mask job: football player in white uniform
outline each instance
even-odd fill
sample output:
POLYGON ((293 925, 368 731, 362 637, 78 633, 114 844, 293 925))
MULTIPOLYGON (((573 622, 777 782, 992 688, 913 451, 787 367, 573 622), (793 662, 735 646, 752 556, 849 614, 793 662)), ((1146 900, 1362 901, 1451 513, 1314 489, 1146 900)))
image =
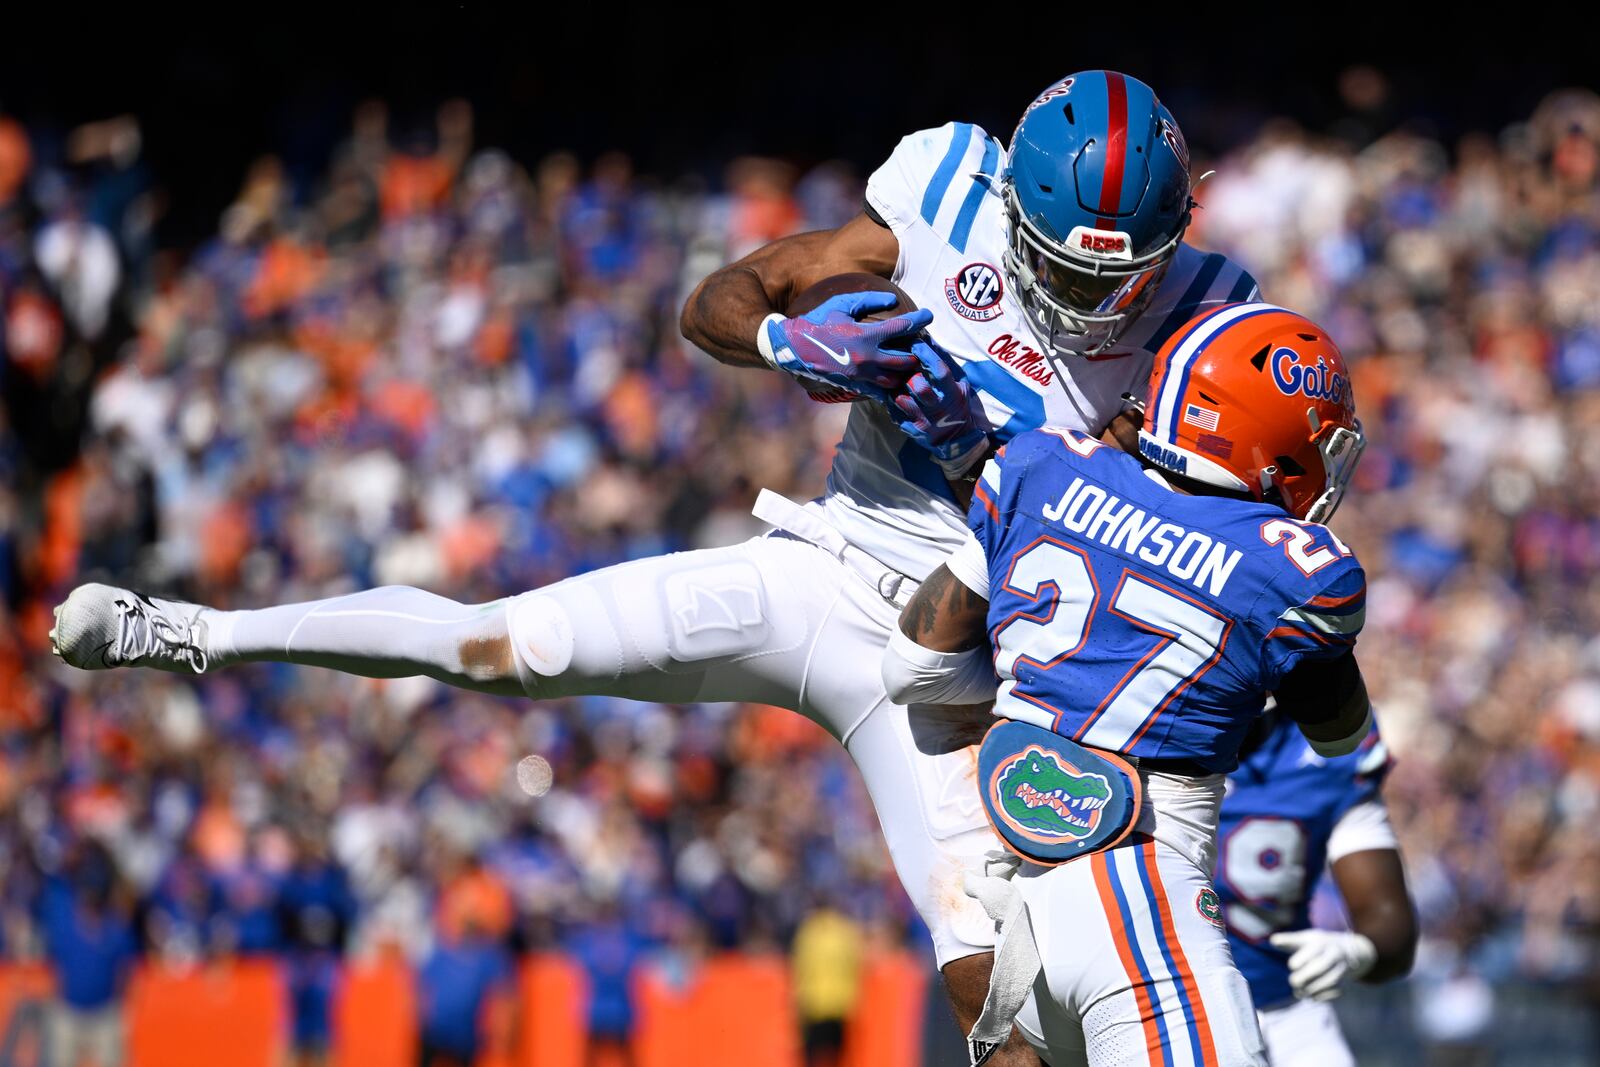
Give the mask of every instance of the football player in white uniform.
POLYGON ((541 698, 590 693, 670 702, 756 701, 789 707, 817 721, 842 741, 863 773, 902 882, 928 926, 961 1026, 970 1027, 986 992, 994 932, 983 910, 963 892, 963 878, 995 844, 971 785, 975 755, 913 732, 906 713, 887 700, 878 665, 901 608, 921 580, 963 541, 965 497, 984 456, 1019 431, 1047 423, 1100 435, 1122 411, 1124 393, 1142 392, 1155 352, 1176 329, 1208 307, 1258 296, 1253 278, 1220 254, 1204 254, 1182 243, 1193 205, 1186 147, 1174 119, 1146 84, 1116 72, 1090 71, 1059 80, 1028 106, 1008 149, 975 125, 958 122, 908 135, 868 181, 865 212, 840 228, 781 239, 705 279, 683 309, 684 335, 724 363, 790 373, 814 388, 829 386, 865 397, 853 406, 823 497, 803 505, 764 492, 754 511, 777 529, 743 544, 630 562, 488 604, 465 605, 410 587, 387 587, 311 603, 229 613, 98 584, 78 587, 58 610, 53 646, 68 663, 87 669, 137 665, 192 673, 238 661, 278 660, 382 678, 423 674, 462 687, 541 698), (921 308, 886 322, 859 321, 894 298, 877 293, 838 296, 800 318, 783 315, 795 295, 830 275, 865 271, 894 280, 921 308))

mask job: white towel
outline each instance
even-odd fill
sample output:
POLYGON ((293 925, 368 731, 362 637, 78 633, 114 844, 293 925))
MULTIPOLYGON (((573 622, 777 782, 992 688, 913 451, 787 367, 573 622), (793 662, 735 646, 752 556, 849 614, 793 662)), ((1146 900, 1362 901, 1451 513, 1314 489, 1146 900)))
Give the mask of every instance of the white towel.
POLYGON ((964 880, 965 892, 980 902, 989 916, 995 921, 998 940, 990 983, 983 1009, 967 1037, 970 1067, 980 1067, 1009 1038, 1014 1020, 1030 993, 1042 966, 1026 904, 1021 893, 1012 880, 1020 866, 1020 860, 1007 853, 991 852, 983 876, 968 873, 964 880))

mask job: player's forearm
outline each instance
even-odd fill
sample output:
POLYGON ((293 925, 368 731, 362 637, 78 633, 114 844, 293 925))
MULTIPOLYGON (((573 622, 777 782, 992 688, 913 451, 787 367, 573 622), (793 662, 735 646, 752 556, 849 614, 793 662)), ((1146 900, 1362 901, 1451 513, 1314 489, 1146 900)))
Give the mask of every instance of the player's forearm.
POLYGON ((862 271, 888 278, 896 266, 899 243, 888 228, 863 213, 835 230, 813 231, 776 240, 704 279, 687 300, 679 323, 684 337, 720 361, 735 366, 759 367, 768 365, 758 349, 756 341, 764 319, 776 312, 786 312, 796 296, 815 283, 836 274, 862 271))
POLYGON ((744 367, 767 367, 757 348, 757 334, 764 320, 777 309, 758 274, 742 262, 718 270, 702 281, 685 304, 680 321, 681 332, 686 339, 725 364, 744 367))
POLYGON ((928 575, 902 611, 898 628, 903 635, 925 648, 942 653, 959 652, 988 646, 985 624, 988 606, 987 599, 955 576, 947 565, 941 565, 928 575))
POLYGON ((1400 853, 1394 848, 1374 848, 1339 857, 1331 866, 1334 881, 1346 903, 1353 931, 1367 937, 1376 951, 1376 962, 1361 980, 1371 983, 1378 983, 1405 976, 1411 970, 1418 938, 1416 917, 1407 887, 1400 853))
POLYGON ((1411 905, 1411 893, 1406 889, 1405 870, 1397 848, 1366 848, 1334 859, 1329 868, 1350 915, 1350 928, 1370 941, 1378 956, 1362 978, 1362 982, 1386 982, 1409 973, 1416 953, 1416 912, 1411 905))
POLYGON ((1361 980, 1368 983, 1380 983, 1406 976, 1412 968, 1417 941, 1414 917, 1408 904, 1386 908, 1381 914, 1368 917, 1357 925, 1357 930, 1371 940, 1377 951, 1377 959, 1373 967, 1361 980))
POLYGON ((813 280, 814 265, 825 258, 833 231, 819 231, 780 239, 705 277, 686 301, 679 324, 684 337, 720 361, 734 366, 767 367, 757 347, 757 336, 763 322, 772 313, 785 311, 794 296, 813 280))

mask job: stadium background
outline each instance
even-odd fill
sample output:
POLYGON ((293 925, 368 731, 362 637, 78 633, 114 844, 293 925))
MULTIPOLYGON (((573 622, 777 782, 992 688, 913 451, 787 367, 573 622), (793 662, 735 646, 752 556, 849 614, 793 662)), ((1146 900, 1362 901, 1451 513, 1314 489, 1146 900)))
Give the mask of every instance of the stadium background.
POLYGON ((492 1062, 669 1061, 799 1061, 805 1029, 847 1018, 850 1062, 954 1062, 959 1050, 858 781, 843 752, 795 715, 757 707, 661 707, 595 699, 543 706, 261 665, 191 681, 156 674, 72 675, 49 661, 48 610, 81 575, 106 574, 230 607, 276 602, 401 581, 480 601, 624 558, 746 537, 755 488, 817 492, 841 418, 772 376, 726 372, 679 340, 674 317, 689 286, 720 263, 784 232, 838 224, 857 209, 863 177, 904 132, 960 116, 1004 135, 1036 90, 1072 67, 1114 65, 1151 80, 1182 122, 1207 181, 1192 240, 1240 257, 1272 297, 1324 321, 1345 347, 1373 444, 1336 526, 1369 567, 1372 611, 1361 657, 1399 763, 1388 786, 1426 936, 1414 978, 1342 1003, 1363 1062, 1593 1063, 1600 978, 1600 585, 1600 105, 1589 61, 1546 34, 1532 50, 1476 39, 1341 42, 1323 29, 1250 48, 1215 26, 1170 26, 1109 47, 1026 51, 1042 30, 993 13, 891 20, 867 43, 856 19, 798 18, 784 34, 694 27, 663 11, 513 20, 455 10, 377 28, 290 16, 231 31, 127 25, 18 33, 0 85, 0 878, 0 1063, 32 1063, 54 1021, 102 1035, 127 1022, 134 1063, 408 1058, 419 1040, 445 1051, 484 1026, 492 1062), (552 760, 556 788, 537 801, 518 791, 511 767, 530 751, 552 760))

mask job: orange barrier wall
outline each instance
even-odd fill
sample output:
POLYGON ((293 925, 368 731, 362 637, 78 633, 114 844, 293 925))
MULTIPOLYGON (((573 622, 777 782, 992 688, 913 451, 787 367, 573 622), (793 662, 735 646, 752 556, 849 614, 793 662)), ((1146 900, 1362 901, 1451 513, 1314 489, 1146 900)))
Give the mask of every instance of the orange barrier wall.
POLYGON ((135 970, 128 994, 129 1067, 212 1067, 222 1063, 234 1067, 281 1067, 287 1044, 287 991, 278 965, 267 961, 231 961, 178 971, 158 963, 144 963, 135 970))
POLYGON ((365 1067, 415 1067, 417 1056, 417 1006, 414 976, 403 956, 387 953, 373 959, 348 964, 340 977, 333 1012, 333 1064, 365 1067))
MULTIPOLYGON (((4 1042, 10 1030, 16 1008, 25 1001, 47 1002, 54 994, 55 983, 50 969, 44 963, 16 963, 0 962, 0 1043, 4 1042)), ((19 1044, 12 1050, 19 1054, 19 1062, 30 1063, 37 1059, 40 1036, 37 1027, 28 1030, 26 1039, 19 1037, 19 1044)))
POLYGON ((872 956, 865 964, 859 1001, 847 1027, 843 1060, 845 1067, 917 1067, 921 1062, 921 1040, 930 965, 911 952, 895 951, 872 956))
POLYGON ((520 1016, 516 1049, 516 1067, 583 1067, 586 1059, 588 998, 587 977, 578 965, 561 956, 540 954, 525 959, 519 973, 518 1003, 520 1016))
MULTIPOLYGON (((759 1063, 767 1067, 799 1067, 803 1056, 786 957, 729 954, 704 961, 685 988, 674 987, 660 971, 645 967, 636 978, 636 1030, 633 1043, 636 1067, 674 1067, 687 1062, 707 1066, 759 1063)), ((289 1040, 289 1001, 282 971, 271 961, 234 961, 181 971, 150 962, 137 967, 128 994, 129 1067, 281 1067, 289 1040)), ((400 956, 385 956, 348 965, 341 977, 334 1006, 333 1067, 415 1067, 418 1004, 412 970, 400 956)), ((534 955, 521 963, 516 996, 518 1021, 510 1056, 488 1057, 478 1067, 583 1067, 588 1057, 586 976, 576 963, 558 955, 534 955)), ((929 979, 925 963, 911 953, 891 952, 871 957, 863 974, 861 1001, 847 1029, 844 1067, 909 1067, 919 1062, 922 1015, 929 979)), ((43 964, 0 964, 0 1035, 21 999, 47 1000, 54 992, 50 973, 43 964)))
POLYGON ((686 988, 674 988, 658 971, 646 968, 636 980, 636 1029, 634 1047, 637 1067, 674 1067, 691 1062, 702 1067, 760 1064, 766 1067, 800 1067, 801 1047, 786 958, 779 956, 729 956, 714 957, 701 966, 686 988))

